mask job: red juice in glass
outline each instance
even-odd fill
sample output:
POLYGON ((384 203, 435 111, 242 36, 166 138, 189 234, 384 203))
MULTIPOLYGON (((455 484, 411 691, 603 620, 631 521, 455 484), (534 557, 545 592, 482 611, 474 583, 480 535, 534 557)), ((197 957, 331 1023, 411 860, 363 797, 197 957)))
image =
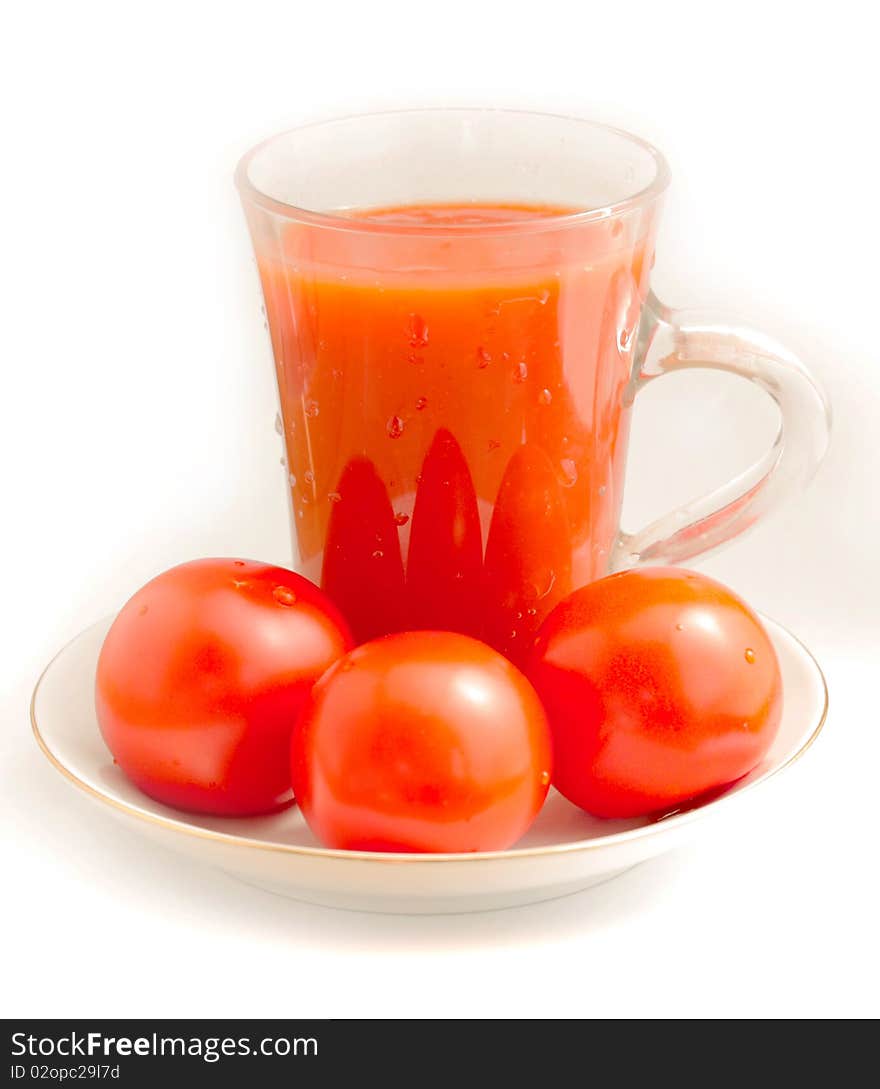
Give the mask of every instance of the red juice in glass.
POLYGON ((633 339, 646 285, 646 236, 624 231, 621 221, 592 224, 578 232, 552 229, 577 209, 547 205, 426 203, 358 211, 350 217, 365 233, 318 231, 297 223, 285 224, 256 252, 275 356, 289 472, 292 518, 304 573, 321 584, 347 615, 359 640, 409 628, 451 629, 478 636, 518 661, 547 612, 571 589, 605 573, 617 530, 621 499, 633 339), (494 225, 545 227, 514 238, 494 225), (383 227, 398 229, 392 261, 383 227))

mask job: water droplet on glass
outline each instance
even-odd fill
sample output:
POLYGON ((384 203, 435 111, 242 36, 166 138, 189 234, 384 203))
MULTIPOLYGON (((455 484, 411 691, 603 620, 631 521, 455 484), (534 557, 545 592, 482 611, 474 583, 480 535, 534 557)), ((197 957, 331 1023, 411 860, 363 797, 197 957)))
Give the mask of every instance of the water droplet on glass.
POLYGON ((407 358, 408 358, 408 362, 414 365, 421 365, 424 361, 424 357, 416 353, 410 353, 407 358))
POLYGON ((409 515, 402 513, 396 513, 394 516, 394 523, 399 527, 406 525, 409 520, 409 515))
POLYGON ((565 458, 560 461, 560 467, 563 477, 562 483, 566 487, 571 487, 577 482, 578 476, 578 469, 573 459, 565 458))
POLYGON ((390 439, 398 439, 403 433, 405 425, 403 419, 399 416, 395 415, 388 420, 386 426, 386 431, 390 439))
POLYGON ((539 304, 543 306, 549 301, 550 295, 550 290, 544 289, 541 293, 538 299, 539 304))
POLYGON ((607 490, 607 486, 605 485, 601 485, 598 489, 598 493, 600 496, 604 496, 606 494, 607 490))
POLYGON ((536 615, 537 609, 533 607, 529 607, 526 611, 527 616, 531 617, 536 615))
POLYGON ((384 554, 383 550, 378 549, 372 552, 372 559, 379 559, 383 558, 384 554))
POLYGON ((340 492, 329 492, 327 497, 330 502, 335 504, 341 502, 342 498, 340 492))
POLYGON ((145 616, 148 611, 148 605, 142 605, 138 611, 138 616, 145 616))
POLYGON ((684 629, 684 625, 680 623, 676 623, 675 627, 677 631, 683 631, 684 629))
POLYGON ((525 382, 528 376, 528 367, 525 361, 521 361, 514 367, 513 378, 516 383, 521 383, 525 382))
POLYGON ((295 487, 297 482, 297 477, 291 472, 288 477, 289 483, 291 487, 295 487))
POLYGON ((276 413, 274 424, 274 428, 277 434, 282 435, 283 433, 283 426, 282 419, 280 413, 276 413))
POLYGON ((543 388, 538 395, 537 400, 540 405, 550 405, 552 402, 552 392, 547 388, 543 388))
POLYGON ((746 648, 745 653, 745 659, 747 663, 752 664, 756 661, 756 656, 755 651, 751 648, 746 648))
POLYGON ((512 629, 514 630, 511 630, 509 638, 512 640, 516 640, 518 634, 516 629, 512 629))
POLYGON ((477 348, 477 364, 479 369, 484 369, 489 366, 492 360, 492 355, 483 347, 481 346, 477 348))
POLYGON ((304 482, 308 485, 313 485, 315 480, 314 472, 310 470, 306 470, 303 476, 304 482))
POLYGON ((429 332, 427 324, 422 316, 414 313, 410 315, 408 328, 410 345, 414 347, 423 347, 427 346, 429 339, 429 332))
POLYGON ((286 467, 287 463, 286 459, 283 455, 279 460, 279 462, 282 467, 286 467))
POLYGON ((742 728, 745 730, 749 730, 749 723, 745 720, 742 724, 742 728))
POLYGON ((305 415, 310 418, 314 418, 318 417, 320 411, 320 407, 317 401, 313 400, 308 400, 305 405, 305 415))
POLYGON ((488 449, 490 452, 495 450, 501 447, 501 441, 496 439, 489 439, 488 442, 488 449))
POLYGON ((541 773, 540 780, 542 786, 548 786, 550 782, 551 777, 550 772, 545 770, 541 773))
POLYGON ((426 408, 427 404, 427 398, 423 397, 418 397, 415 403, 415 407, 417 411, 422 411, 426 408))
POLYGON ((331 372, 332 378, 337 381, 342 378, 342 373, 343 373, 341 369, 334 368, 331 372))
POLYGON ((298 518, 303 520, 304 516, 304 511, 299 509, 298 514, 298 518))
POLYGON ((272 595, 276 602, 284 606, 291 606, 295 604, 297 600, 296 594, 288 587, 282 585, 274 587, 272 595))

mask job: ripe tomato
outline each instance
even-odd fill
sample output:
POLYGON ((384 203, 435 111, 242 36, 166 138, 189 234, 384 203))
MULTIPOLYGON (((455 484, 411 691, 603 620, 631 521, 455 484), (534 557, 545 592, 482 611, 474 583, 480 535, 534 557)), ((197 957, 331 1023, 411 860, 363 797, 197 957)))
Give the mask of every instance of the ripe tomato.
POLYGON ((775 651, 757 616, 740 598, 711 578, 673 567, 622 572, 583 587, 557 606, 541 628, 526 669, 545 706, 551 726, 554 750, 554 784, 568 799, 599 817, 629 817, 670 809, 709 790, 731 783, 750 771, 763 757, 777 732, 782 706, 781 678, 775 651))
POLYGON ((142 791, 162 802, 185 810, 242 817, 278 809, 290 801, 289 748, 292 725, 315 679, 353 644, 343 618, 320 590, 293 571, 256 562, 227 559, 202 559, 174 567, 150 581, 127 602, 112 625, 101 650, 96 675, 96 708, 101 731, 120 768, 142 791))
POLYGON ((311 829, 325 845, 356 850, 462 852, 504 849, 521 837, 538 813, 548 790, 551 771, 551 743, 546 719, 536 694, 520 672, 492 648, 469 637, 448 632, 423 631, 394 634, 359 647, 337 663, 317 682, 294 730, 292 745, 292 780, 298 803, 311 829))

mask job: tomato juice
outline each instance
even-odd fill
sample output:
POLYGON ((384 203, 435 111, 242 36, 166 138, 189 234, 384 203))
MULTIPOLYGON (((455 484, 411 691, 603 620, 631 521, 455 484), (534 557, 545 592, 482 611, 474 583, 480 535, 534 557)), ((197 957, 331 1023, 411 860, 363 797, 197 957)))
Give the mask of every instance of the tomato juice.
POLYGON ((652 240, 644 222, 613 216, 578 223, 576 210, 543 205, 424 204, 336 214, 332 226, 286 221, 254 237, 276 365, 294 526, 302 571, 322 586, 345 614, 359 640, 409 628, 449 629, 478 637, 518 661, 548 611, 572 589, 605 574, 618 528, 629 412, 632 351, 650 263, 652 240))

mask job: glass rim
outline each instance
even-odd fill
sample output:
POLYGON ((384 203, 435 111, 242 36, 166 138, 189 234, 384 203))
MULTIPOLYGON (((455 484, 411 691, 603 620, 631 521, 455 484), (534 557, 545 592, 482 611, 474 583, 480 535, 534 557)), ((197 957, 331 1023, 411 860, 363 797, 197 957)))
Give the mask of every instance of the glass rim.
POLYGON ((516 234, 533 233, 572 228, 591 222, 616 217, 659 198, 669 185, 670 173, 665 157, 654 145, 626 130, 594 120, 573 115, 510 108, 453 106, 449 107, 420 107, 384 110, 342 115, 300 124, 276 133, 253 146, 241 157, 235 169, 234 180, 241 198, 288 219, 327 229, 370 234, 440 236, 445 235, 516 234), (635 192, 617 201, 593 208, 556 214, 472 224, 422 224, 398 223, 361 218, 338 211, 320 211, 280 200, 258 188, 249 178, 249 169, 256 156, 278 141, 297 133, 342 122, 419 115, 435 115, 444 113, 462 115, 504 115, 537 119, 544 118, 571 122, 620 137, 647 153, 653 161, 655 172, 650 182, 635 192))

